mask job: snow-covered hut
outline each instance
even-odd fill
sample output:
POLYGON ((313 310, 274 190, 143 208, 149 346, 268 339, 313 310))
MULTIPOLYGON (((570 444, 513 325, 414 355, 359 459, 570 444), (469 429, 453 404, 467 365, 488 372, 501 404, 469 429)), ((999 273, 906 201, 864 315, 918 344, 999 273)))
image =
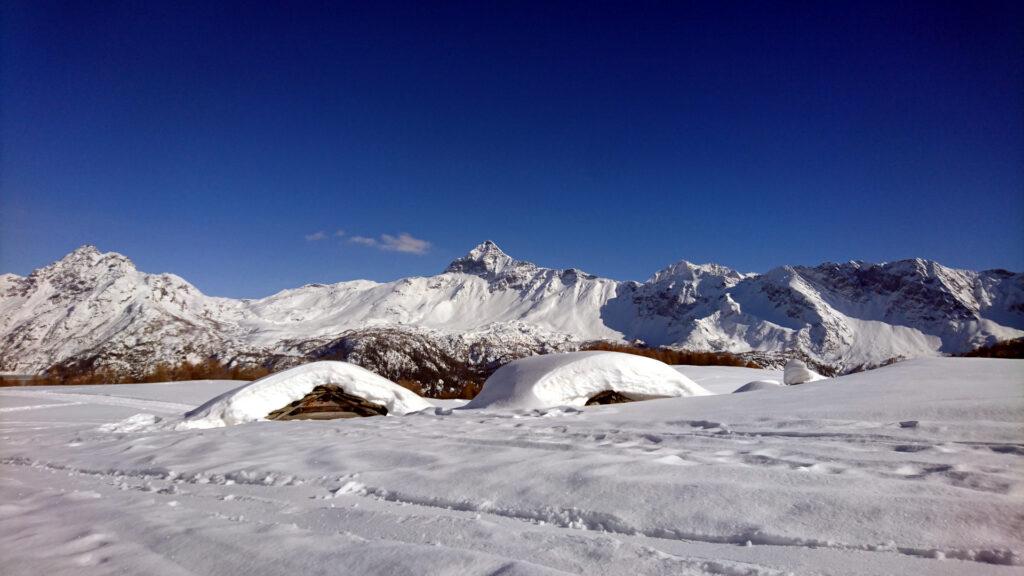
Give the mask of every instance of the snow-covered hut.
POLYGON ((659 398, 709 395, 708 391, 668 365, 654 359, 617 352, 588 351, 536 356, 516 360, 499 369, 486 381, 481 392, 464 408, 539 409, 561 406, 577 406, 659 398))
POLYGON ((325 419, 379 415, 402 415, 430 408, 430 404, 416 394, 372 372, 356 365, 337 361, 321 361, 303 365, 270 375, 216 397, 185 415, 184 427, 204 428, 224 426, 269 419, 325 419))

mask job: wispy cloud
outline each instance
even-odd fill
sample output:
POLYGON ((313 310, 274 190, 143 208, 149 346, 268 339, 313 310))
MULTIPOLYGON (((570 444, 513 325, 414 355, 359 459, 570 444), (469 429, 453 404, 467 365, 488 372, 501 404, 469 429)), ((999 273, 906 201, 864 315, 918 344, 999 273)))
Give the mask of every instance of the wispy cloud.
POLYGON ((378 242, 376 239, 368 237, 360 236, 356 235, 349 238, 349 242, 351 243, 368 246, 377 246, 378 242))
POLYGON ((390 251, 420 255, 425 254, 431 249, 431 242, 422 239, 416 238, 409 234, 404 232, 395 236, 388 234, 382 234, 377 238, 361 236, 353 236, 349 238, 349 242, 352 243, 375 248, 385 251, 390 251))
POLYGON ((342 229, 337 229, 332 235, 323 230, 320 230, 313 233, 304 235, 305 240, 311 242, 316 242, 325 240, 331 237, 340 238, 345 236, 346 232, 342 229))
POLYGON ((416 238, 406 233, 401 233, 396 237, 386 234, 381 234, 381 239, 382 249, 392 251, 416 254, 425 254, 431 248, 431 243, 425 240, 416 238))

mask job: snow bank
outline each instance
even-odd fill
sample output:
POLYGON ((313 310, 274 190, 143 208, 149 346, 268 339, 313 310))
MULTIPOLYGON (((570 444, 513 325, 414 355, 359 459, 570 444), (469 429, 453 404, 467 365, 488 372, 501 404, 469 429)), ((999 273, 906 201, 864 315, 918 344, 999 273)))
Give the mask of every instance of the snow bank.
POLYGON ((756 381, 752 381, 734 390, 733 393, 741 393, 761 390, 770 389, 776 389, 782 386, 777 380, 758 380, 756 381))
POLYGON ((809 369, 804 361, 797 359, 792 359, 787 362, 784 372, 784 383, 787 385, 793 385, 820 380, 827 378, 809 369))
POLYGON ((196 409, 186 413, 181 428, 212 428, 262 420, 271 412, 305 396, 317 386, 331 384, 339 386, 347 393, 386 407, 389 415, 402 415, 430 408, 430 404, 414 393, 357 365, 336 361, 322 361, 303 365, 271 375, 216 397, 196 409))
POLYGON ((640 400, 664 397, 679 397, 709 395, 708 391, 664 363, 645 357, 615 352, 591 351, 535 356, 517 360, 501 368, 486 381, 482 390, 465 408, 479 408, 543 409, 558 406, 583 406, 592 397, 599 393, 613 390, 632 399, 640 400))

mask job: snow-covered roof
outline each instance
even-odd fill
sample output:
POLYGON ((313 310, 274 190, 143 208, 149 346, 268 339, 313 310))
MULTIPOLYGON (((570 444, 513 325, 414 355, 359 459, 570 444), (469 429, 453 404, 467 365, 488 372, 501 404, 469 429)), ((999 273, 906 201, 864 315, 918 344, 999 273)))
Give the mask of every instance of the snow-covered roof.
POLYGON ((430 404, 418 395, 372 372, 356 365, 338 361, 321 361, 303 365, 268 376, 216 397, 185 415, 184 428, 211 428, 262 420, 271 412, 305 396, 318 386, 331 384, 339 386, 347 393, 386 407, 389 415, 402 415, 430 408, 430 404))
POLYGON ((617 352, 590 351, 534 356, 517 360, 501 368, 486 381, 482 390, 465 408, 483 408, 543 409, 557 406, 583 406, 590 398, 604 391, 615 391, 632 399, 639 400, 664 397, 677 397, 709 395, 709 392, 668 365, 649 358, 617 352))

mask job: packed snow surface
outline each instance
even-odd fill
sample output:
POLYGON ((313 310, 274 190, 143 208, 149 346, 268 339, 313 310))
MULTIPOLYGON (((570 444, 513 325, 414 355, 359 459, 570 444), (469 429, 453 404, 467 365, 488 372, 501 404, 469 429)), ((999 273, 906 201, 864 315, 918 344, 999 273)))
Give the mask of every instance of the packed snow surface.
POLYGON ((211 428, 246 423, 264 419, 269 413, 305 396, 318 386, 330 384, 339 386, 344 392, 386 407, 389 415, 402 415, 430 408, 430 404, 418 395, 361 367, 344 362, 332 361, 321 361, 303 365, 274 374, 220 395, 187 414, 182 428, 211 428))
POLYGON ((516 360, 500 368, 485 383, 480 393, 467 405, 466 409, 483 408, 510 409, 540 409, 562 406, 583 407, 589 399, 602 392, 615 391, 633 400, 672 397, 703 396, 711 393, 668 365, 653 359, 617 352, 589 351, 535 356, 516 360))
MULTIPOLYGON (((212 396, 238 387, 238 382, 199 382, 135 385, 0 389, 0 552, 4 576, 145 574, 155 576, 254 576, 274 574, 658 575, 1020 575, 1024 516, 1024 361, 929 358, 833 379, 756 393, 665 399, 609 406, 515 411, 451 410, 450 405, 402 417, 319 421, 265 422, 203 430, 176 430, 166 425, 212 396)), ((701 382, 777 379, 778 372, 734 368, 680 367, 701 382)))

